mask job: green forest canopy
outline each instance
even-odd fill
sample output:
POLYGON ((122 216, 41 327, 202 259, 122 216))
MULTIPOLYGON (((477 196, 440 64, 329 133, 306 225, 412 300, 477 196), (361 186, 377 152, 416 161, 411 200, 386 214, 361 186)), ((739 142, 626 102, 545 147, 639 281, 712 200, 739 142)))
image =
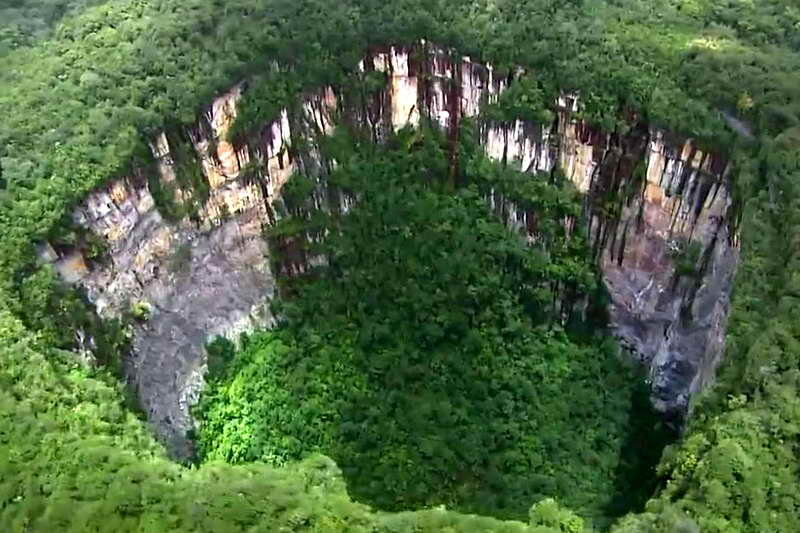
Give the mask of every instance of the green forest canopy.
MULTIPOLYGON (((379 508, 400 510, 446 504, 448 508, 494 516, 525 518, 530 503, 551 496, 600 525, 649 497, 655 485, 652 467, 669 432, 657 430, 642 381, 620 362, 614 343, 602 334, 586 335, 595 326, 582 318, 584 303, 595 309, 600 291, 589 249, 579 231, 569 235, 561 220, 580 216, 580 202, 570 182, 551 183, 549 173, 536 177, 505 169, 465 143, 459 151, 468 170, 458 177, 459 189, 450 188, 446 140, 426 129, 402 132, 382 149, 367 147, 352 154, 337 153, 338 166, 326 185, 360 200, 347 214, 320 212, 290 193, 292 216, 282 220, 271 232, 285 239, 286 229, 313 225, 315 232, 327 235, 310 253, 326 255, 326 264, 293 281, 284 293, 297 295, 280 301, 281 328, 249 335, 229 368, 211 382, 199 406, 199 444, 203 458, 239 463, 258 461, 280 466, 315 452, 330 455, 343 470, 352 495, 379 508), (531 247, 487 209, 485 199, 493 190, 536 215, 538 242, 531 247), (640 447, 645 454, 626 454, 631 447, 640 447)), ((220 339, 214 350, 233 349, 220 339)))
POLYGON ((31 45, 49 36, 57 23, 66 15, 79 13, 84 8, 101 3, 102 0, 5 0, 0 7, 0 57, 12 50, 31 45))
MULTIPOLYGON (((242 530, 258 524, 265 530, 396 530, 427 529, 523 530, 524 526, 436 511, 390 515, 375 513, 347 499, 328 462, 280 470, 255 465, 187 470, 167 462, 139 421, 123 409, 117 384, 102 373, 78 368, 63 351, 69 344, 47 331, 48 320, 74 325, 45 280, 29 282, 38 273, 33 260, 33 243, 57 232, 70 206, 95 186, 124 172, 141 150, 145 136, 172 121, 189 122, 215 92, 277 60, 295 88, 343 81, 369 44, 411 42, 424 37, 500 65, 526 65, 537 71, 546 90, 580 90, 587 118, 606 128, 624 128, 623 111, 633 110, 650 123, 696 137, 730 153, 736 163, 736 197, 742 206, 742 261, 737 278, 725 361, 715 388, 698 401, 685 438, 666 452, 658 470, 666 484, 641 513, 621 519, 614 531, 798 531, 798 449, 800 360, 798 249, 794 236, 800 232, 800 101, 797 6, 791 1, 602 1, 456 2, 452 1, 340 2, 336 9, 320 1, 111 0, 63 18, 53 31, 43 30, 59 17, 49 14, 29 28, 11 30, 27 37, 8 47, 9 24, 0 27, 5 48, 0 79, 0 163, 2 187, 0 250, 0 358, 0 523, 10 531, 161 530, 242 530), (726 125, 723 111, 748 123, 756 141, 744 144, 726 125)), ((576 517, 546 501, 532 510, 533 524, 578 531, 576 517)))

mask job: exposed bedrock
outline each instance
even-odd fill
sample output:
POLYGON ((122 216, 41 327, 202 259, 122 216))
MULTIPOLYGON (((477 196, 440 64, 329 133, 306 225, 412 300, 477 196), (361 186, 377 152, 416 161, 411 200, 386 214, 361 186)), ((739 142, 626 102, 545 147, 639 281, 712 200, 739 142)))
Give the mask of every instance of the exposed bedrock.
MULTIPOLYGON (((261 219, 252 213, 246 213, 206 230, 187 224, 167 224, 155 207, 147 188, 127 180, 115 183, 109 192, 95 193, 76 213, 77 219, 109 242, 110 261, 85 270, 80 280, 101 316, 118 316, 138 306, 149 309, 144 320, 135 320, 132 351, 125 361, 124 370, 150 420, 175 456, 191 456, 190 444, 184 435, 191 424, 188 407, 195 402, 203 383, 204 345, 218 334, 234 338, 241 332, 269 323, 270 317, 262 303, 274 293, 274 284, 266 261, 267 251, 261 235, 261 219)), ((76 263, 73 258, 67 265, 59 264, 59 269, 69 276, 76 263)))
MULTIPOLYGON (((284 212, 279 190, 295 171, 323 180, 332 163, 323 158, 318 142, 340 120, 359 126, 380 142, 389 132, 427 116, 455 137, 462 118, 476 116, 508 86, 510 76, 497 77, 492 68, 428 45, 413 47, 374 50, 361 62, 361 70, 386 72, 386 90, 354 100, 329 86, 305 95, 299 104, 236 145, 226 139, 244 84, 216 98, 193 126, 178 134, 161 134, 150 143, 156 164, 94 192, 75 211, 75 220, 108 242, 108 257, 102 263, 87 265, 78 249, 64 254, 54 262, 64 278, 85 288, 101 316, 117 316, 143 301, 153 308, 148 318, 135 326, 133 349, 126 363, 126 372, 156 430, 178 457, 191 452, 185 433, 193 426, 188 410, 203 384, 206 342, 221 334, 235 339, 239 332, 271 322, 266 305, 275 293, 270 254, 262 232, 284 212), (175 146, 188 146, 206 186, 201 193, 186 184, 175 146), (167 221, 156 208, 153 197, 165 191, 177 206, 195 204, 180 220, 167 221)), ((534 175, 558 166, 586 196, 586 224, 611 297, 610 312, 613 330, 630 353, 649 368, 654 406, 667 416, 682 417, 690 396, 711 381, 722 353, 732 280, 738 257, 737 236, 730 231, 729 164, 717 154, 701 152, 692 141, 641 124, 625 134, 605 134, 578 120, 579 98, 566 94, 555 104, 556 120, 551 124, 478 122, 482 144, 489 156, 534 175)), ((302 269, 307 258, 299 257, 285 268, 302 269)), ((524 221, 531 213, 513 212, 513 220, 524 221)))

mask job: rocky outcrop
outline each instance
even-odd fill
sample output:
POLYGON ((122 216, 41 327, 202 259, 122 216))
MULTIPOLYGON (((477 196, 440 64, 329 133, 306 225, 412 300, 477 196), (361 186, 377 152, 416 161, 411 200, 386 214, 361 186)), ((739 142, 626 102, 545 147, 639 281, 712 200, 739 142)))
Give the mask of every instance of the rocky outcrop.
MULTIPOLYGON (((108 255, 99 262, 86 260, 80 250, 64 251, 60 257, 49 246, 39 254, 52 262, 65 280, 82 286, 102 317, 119 317, 130 313, 135 307, 150 310, 134 322, 132 350, 125 362, 125 372, 154 428, 175 457, 191 456, 191 444, 185 434, 193 427, 189 409, 202 389, 205 369, 205 345, 219 335, 236 340, 241 332, 270 324, 271 318, 267 305, 275 291, 268 247, 263 236, 264 227, 275 220, 272 203, 291 174, 303 166, 289 151, 289 122, 286 112, 262 131, 264 141, 256 150, 235 148, 226 138, 241 90, 239 86, 215 100, 197 125, 185 132, 196 150, 196 158, 210 189, 199 210, 177 221, 170 221, 159 212, 151 190, 152 179, 143 168, 137 175, 114 181, 92 194, 74 211, 74 221, 103 239, 107 246, 108 255)), ((171 144, 166 134, 159 134, 151 143, 155 164, 149 171, 156 174, 160 191, 168 191, 177 205, 188 205, 196 191, 182 189, 171 144)), ((325 91, 309 98, 307 119, 326 132, 331 128, 328 104, 331 94, 325 91)))
MULTIPOLYGON (((415 47, 374 50, 361 62, 361 72, 383 73, 387 88, 356 103, 328 87, 304 96, 301 103, 241 141, 227 139, 244 83, 215 99, 195 125, 184 132, 208 188, 197 207, 179 221, 167 221, 157 210, 151 188, 154 179, 177 205, 191 205, 199 196, 181 180, 173 138, 163 133, 151 141, 155 168, 115 182, 89 196, 75 211, 75 221, 104 239, 110 252, 102 263, 86 262, 78 250, 52 258, 65 279, 84 287, 101 316, 120 316, 138 302, 150 304, 153 313, 135 326, 133 349, 125 368, 153 425, 177 456, 191 452, 185 433, 192 427, 188 409, 202 385, 206 342, 219 334, 235 338, 240 331, 271 322, 266 306, 275 291, 269 252, 262 231, 281 217, 280 190, 295 171, 320 179, 336 162, 323 159, 319 143, 339 119, 358 125, 379 141, 394 130, 428 117, 450 135, 455 151, 463 117, 478 117, 483 106, 495 101, 514 76, 497 76, 493 68, 423 43, 415 47)), ((578 118, 579 97, 565 94, 555 105, 556 119, 552 124, 494 123, 479 119, 480 139, 488 155, 531 175, 559 168, 586 196, 586 224, 611 297, 610 312, 613 329, 624 345, 649 368, 655 406, 667 415, 682 416, 690 396, 711 380, 722 350, 732 279, 739 253, 736 238, 729 228, 728 164, 719 155, 701 152, 692 142, 643 125, 623 135, 598 132, 578 118)))
POLYGON ((95 193, 76 212, 76 218, 109 242, 109 258, 84 272, 80 280, 101 316, 112 317, 127 313, 137 305, 150 310, 144 318, 135 321, 132 352, 125 362, 125 372, 150 420, 176 456, 188 456, 191 451, 185 434, 192 424, 187 407, 195 401, 203 382, 205 344, 218 335, 235 338, 238 333, 269 322, 270 316, 263 303, 275 290, 269 268, 267 248, 261 236, 261 219, 257 210, 248 210, 205 231, 189 223, 170 224, 158 213, 145 183, 124 180, 114 183, 108 190, 95 193))

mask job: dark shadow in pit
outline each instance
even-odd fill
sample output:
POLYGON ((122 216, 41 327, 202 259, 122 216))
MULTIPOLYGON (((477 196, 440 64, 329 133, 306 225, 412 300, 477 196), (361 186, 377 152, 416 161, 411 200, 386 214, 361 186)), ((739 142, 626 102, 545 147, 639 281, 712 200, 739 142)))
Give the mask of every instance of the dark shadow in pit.
POLYGON ((675 441, 679 436, 678 431, 669 425, 663 417, 653 409, 650 399, 650 391, 642 378, 639 385, 631 393, 631 408, 628 437, 621 451, 619 464, 616 470, 614 498, 606 508, 606 515, 612 518, 620 517, 626 514, 643 512, 646 502, 657 492, 664 480, 656 476, 656 468, 661 458, 664 448, 675 441))

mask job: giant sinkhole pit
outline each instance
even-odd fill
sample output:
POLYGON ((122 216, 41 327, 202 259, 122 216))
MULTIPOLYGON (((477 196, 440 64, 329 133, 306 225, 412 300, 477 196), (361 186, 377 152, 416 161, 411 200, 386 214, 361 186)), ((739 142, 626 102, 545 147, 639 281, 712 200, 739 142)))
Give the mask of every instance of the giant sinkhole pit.
POLYGON ((599 522, 640 506, 655 488, 653 466, 686 413, 689 398, 711 380, 721 352, 738 247, 732 223, 727 159, 687 139, 640 122, 624 134, 606 134, 579 118, 580 98, 564 93, 554 102, 533 102, 540 90, 533 76, 522 68, 505 73, 444 48, 423 43, 372 51, 361 62, 348 88, 323 87, 305 92, 266 123, 246 122, 266 90, 244 80, 211 101, 194 125, 163 130, 150 141, 151 162, 91 193, 72 213, 73 221, 101 243, 104 252, 88 259, 86 247, 40 246, 40 252, 66 280, 83 290, 102 318, 132 318, 132 342, 122 370, 151 426, 176 457, 193 460, 262 461, 280 466, 316 451, 332 456, 343 469, 353 494, 388 511, 443 503, 467 511, 516 518, 526 515, 528 503, 551 495, 599 522), (518 113, 519 101, 531 102, 527 113, 518 113))
POLYGON ((800 405, 797 251, 800 187, 797 9, 786 0, 634 2, 450 2, 292 1, 18 0, 0 10, 0 228, 0 532, 316 532, 754 533, 800 531, 797 449, 800 405))

